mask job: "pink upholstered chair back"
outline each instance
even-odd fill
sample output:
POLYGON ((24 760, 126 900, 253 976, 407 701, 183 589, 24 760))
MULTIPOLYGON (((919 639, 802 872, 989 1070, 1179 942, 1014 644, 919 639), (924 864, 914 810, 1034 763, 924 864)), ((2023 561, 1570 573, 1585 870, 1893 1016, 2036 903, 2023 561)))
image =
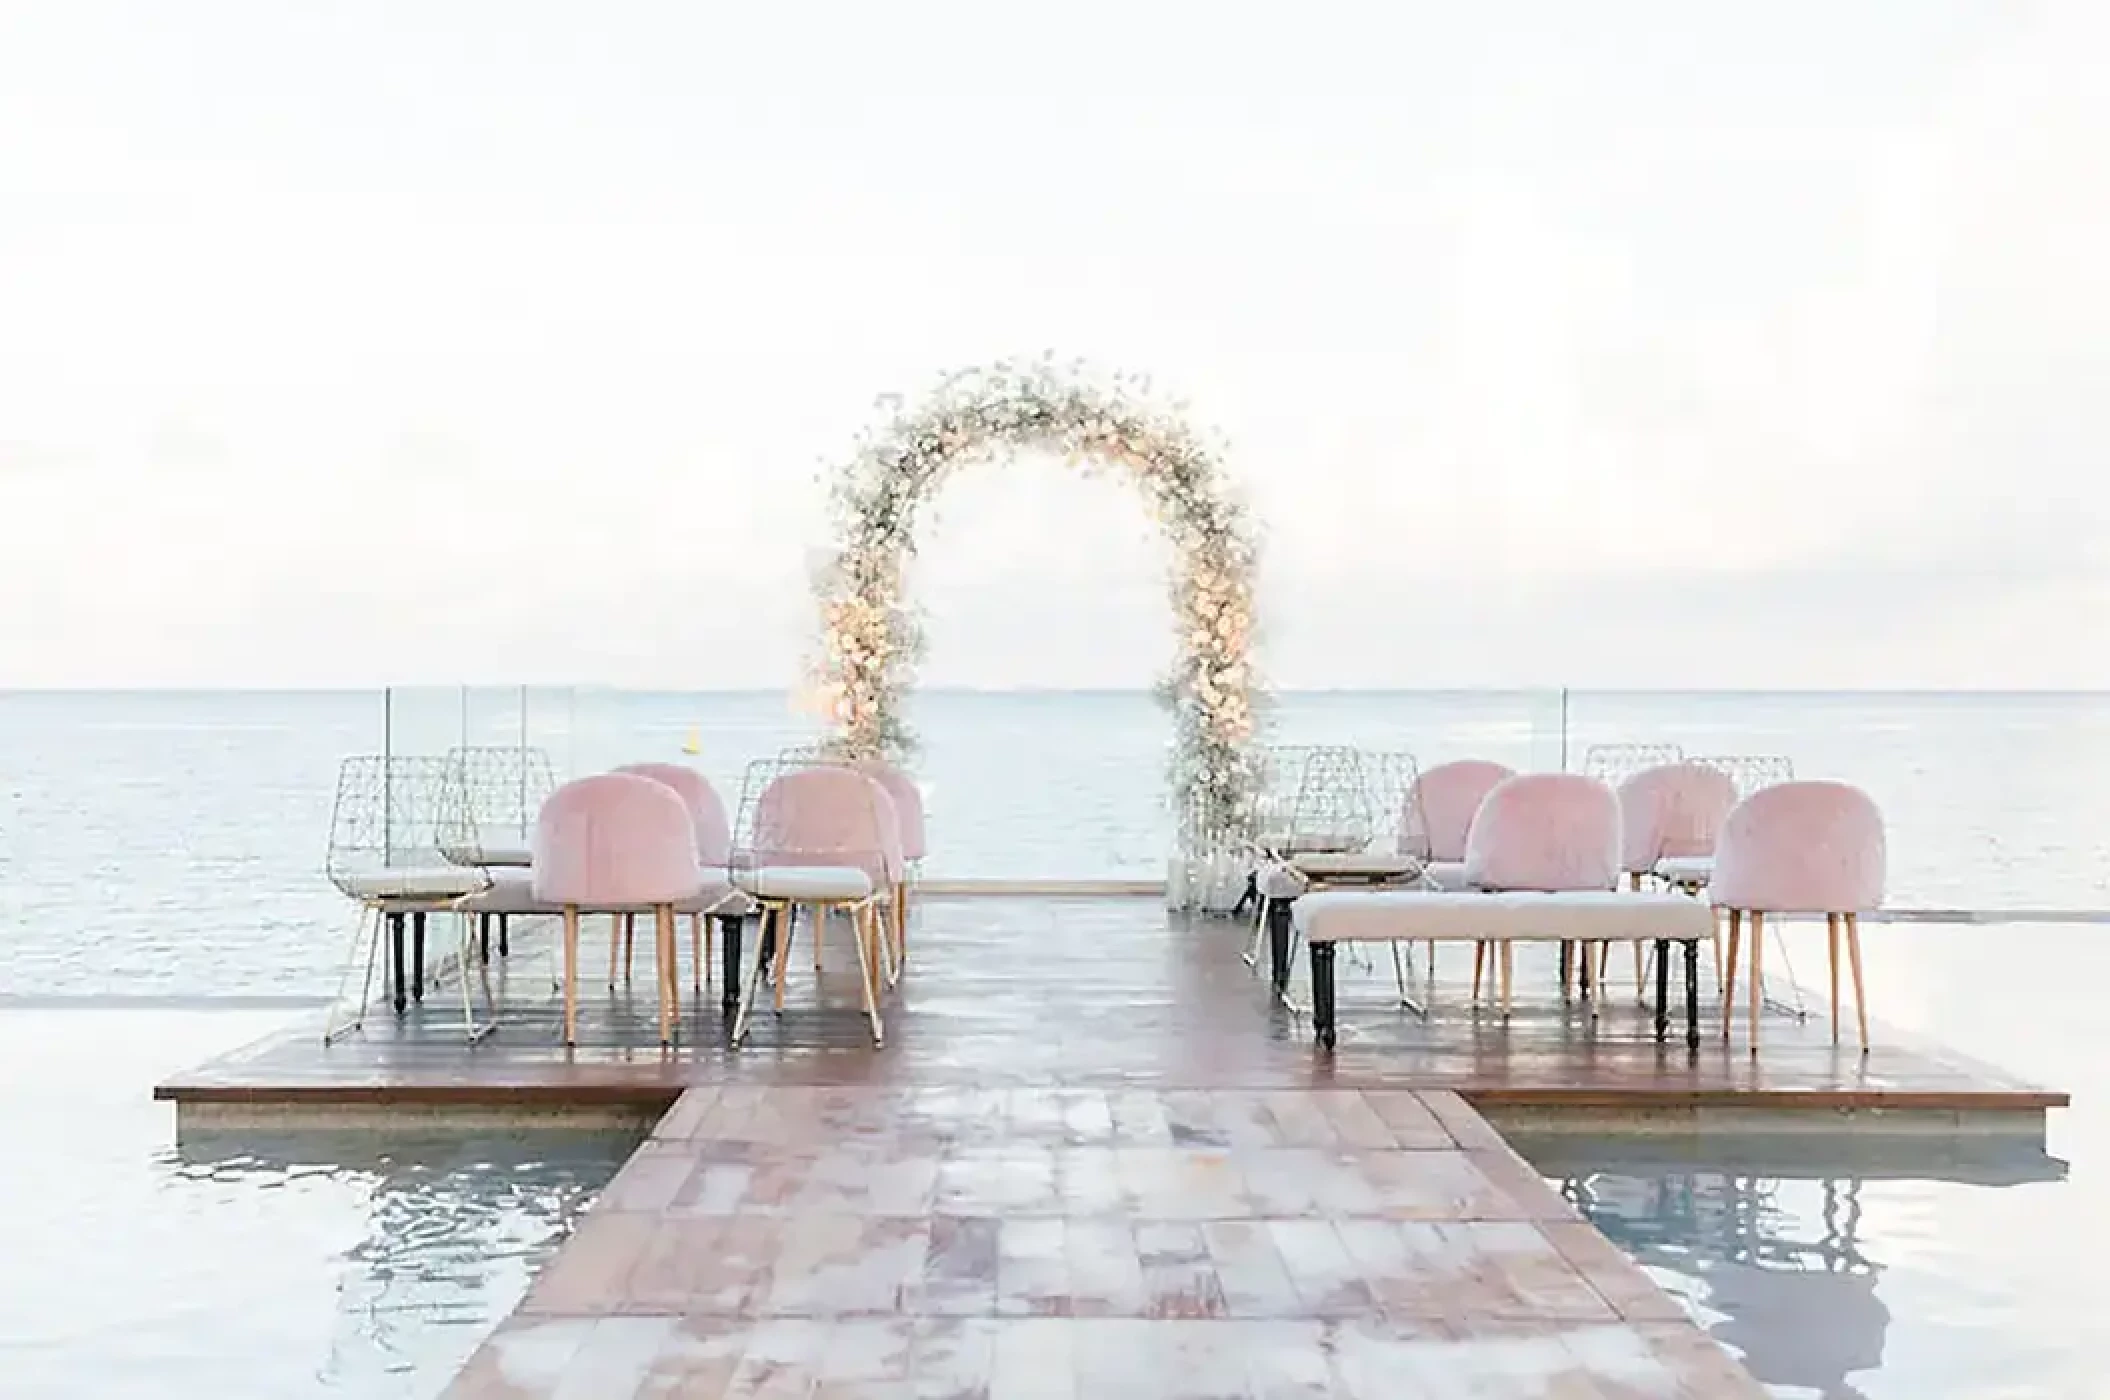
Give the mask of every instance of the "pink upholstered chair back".
POLYGON ((699 863, 706 867, 723 867, 727 862, 731 847, 730 827, 723 803, 706 777, 685 765, 661 762, 645 762, 619 767, 613 771, 646 777, 672 788, 685 802, 695 830, 699 863))
POLYGON ((1499 763, 1483 760, 1458 760, 1433 767, 1419 775, 1409 790, 1402 816, 1401 853, 1434 861, 1460 861, 1465 859, 1468 833, 1483 800, 1499 784, 1515 775, 1513 770, 1499 763))
POLYGON ((1618 884, 1620 845, 1618 800, 1610 787, 1596 779, 1576 774, 1544 773, 1515 776, 1498 785, 1482 802, 1469 830, 1465 859, 1467 882, 1480 890, 1553 891, 1613 890, 1618 884))
POLYGON ((610 773, 577 780, 559 787, 541 806, 532 840, 532 887, 538 901, 594 908, 640 908, 692 899, 703 886, 693 826, 686 803, 669 786, 634 774, 610 773))
POLYGON ((892 799, 876 780, 850 766, 827 764, 792 769, 769 782, 756 801, 751 860, 755 867, 818 867, 857 868, 882 885, 899 881, 905 872, 899 821, 892 799))
POLYGON ((1728 816, 1717 843, 1709 897, 1717 907, 1783 913, 1860 913, 1881 907, 1886 879, 1886 836, 1883 818, 1875 802, 1858 788, 1838 782, 1798 781, 1761 789, 1742 801, 1728 816))
POLYGON ((911 862, 920 861, 926 856, 924 813, 920 788, 911 775, 885 760, 871 759, 856 765, 880 785, 892 800, 900 831, 902 859, 911 862))
POLYGON ((1734 780, 1720 769, 1696 763, 1679 762, 1647 768, 1627 779, 1618 789, 1622 838, 1622 868, 1629 873, 1648 873, 1663 858, 1691 858, 1712 856, 1721 827, 1739 798, 1734 780))

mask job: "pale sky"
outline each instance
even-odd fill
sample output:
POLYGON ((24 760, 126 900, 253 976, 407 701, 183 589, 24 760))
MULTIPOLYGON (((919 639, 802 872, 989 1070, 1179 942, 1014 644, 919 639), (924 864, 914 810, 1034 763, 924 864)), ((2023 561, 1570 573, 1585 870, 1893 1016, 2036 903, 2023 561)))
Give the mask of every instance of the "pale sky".
MULTIPOLYGON (((2110 82, 2110 4, 1932 0, 1784 3, 957 4, 135 3, 0 1, 0 686, 558 681, 733 689, 790 683, 814 638, 807 570, 828 544, 821 484, 886 391, 912 393, 949 369, 1047 349, 1154 376, 1218 434, 1262 532, 1263 669, 1280 686, 2110 686, 2110 82)), ((933 683, 1146 685, 1168 653, 1163 554, 1130 490, 1038 461, 992 461, 963 472, 940 501, 914 579, 931 613, 933 683)))

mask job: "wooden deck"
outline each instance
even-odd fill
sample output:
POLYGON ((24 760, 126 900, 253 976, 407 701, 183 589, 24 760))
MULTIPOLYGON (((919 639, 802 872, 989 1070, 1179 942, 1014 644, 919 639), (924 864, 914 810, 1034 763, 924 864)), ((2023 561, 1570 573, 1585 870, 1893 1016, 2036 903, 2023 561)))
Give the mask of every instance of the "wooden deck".
POLYGON ((747 1046, 728 1049, 716 982, 698 999, 684 951, 684 1043, 664 1054, 656 1043, 648 939, 640 939, 634 983, 610 993, 603 985, 608 935, 598 920, 585 931, 582 1046, 568 1054, 561 1045, 547 930, 522 931, 492 973, 500 1029, 473 1048, 462 1043, 459 993, 436 986, 400 1020, 381 1004, 354 1037, 325 1048, 317 1019, 169 1079, 155 1093, 180 1105, 339 1106, 629 1107, 657 1114, 692 1084, 1028 1087, 1445 1089, 1490 1112, 1602 1112, 1658 1118, 1702 1111, 1879 1110, 1888 1115, 1987 1115, 2022 1126, 2068 1098, 1880 1026, 1873 1054, 1835 1045, 1823 1017, 1771 1016, 1758 1057, 1719 1036, 1711 1004, 1698 1054, 1654 1041, 1651 1019, 1618 976, 1626 950, 1615 950, 1612 989, 1593 1005, 1560 1000, 1549 950, 1520 948, 1518 1005, 1510 1022, 1468 1004, 1469 949, 1445 948, 1427 1019, 1398 1010, 1389 960, 1364 969, 1342 960, 1339 1050, 1329 1056, 1313 1047, 1307 1021, 1277 1005, 1241 959, 1246 930, 1223 920, 1184 920, 1146 899, 965 897, 925 901, 913 917, 911 967, 886 1005, 887 1042, 875 1050, 855 1002, 854 954, 839 924, 817 983, 802 930, 781 1018, 759 1007, 747 1046))

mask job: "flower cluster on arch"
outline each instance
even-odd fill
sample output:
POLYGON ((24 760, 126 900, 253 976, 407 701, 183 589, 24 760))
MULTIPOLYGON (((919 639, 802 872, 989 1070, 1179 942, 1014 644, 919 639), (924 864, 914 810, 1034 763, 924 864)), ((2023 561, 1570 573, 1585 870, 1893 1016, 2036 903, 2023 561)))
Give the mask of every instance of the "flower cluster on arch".
POLYGON ((962 461, 1004 448, 1051 450, 1083 469, 1123 468, 1142 489, 1147 506, 1174 547, 1175 661, 1158 691, 1176 719, 1170 776, 1178 812, 1204 838, 1231 831, 1250 809, 1256 781, 1249 745, 1255 729, 1256 681, 1252 667, 1254 546, 1243 507, 1230 493, 1216 453, 1189 428, 1176 405, 1159 405, 1144 380, 1040 360, 956 372, 913 406, 891 397, 880 401, 884 419, 867 433, 832 491, 841 548, 817 579, 824 638, 814 677, 818 702, 836 730, 833 746, 852 756, 901 756, 915 747, 903 708, 923 646, 922 628, 904 593, 904 564, 914 552, 918 511, 962 461))

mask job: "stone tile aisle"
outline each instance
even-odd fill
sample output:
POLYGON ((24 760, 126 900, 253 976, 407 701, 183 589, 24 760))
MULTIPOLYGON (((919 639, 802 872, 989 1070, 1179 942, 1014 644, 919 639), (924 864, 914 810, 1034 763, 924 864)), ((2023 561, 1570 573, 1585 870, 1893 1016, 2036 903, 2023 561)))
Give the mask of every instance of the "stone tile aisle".
POLYGON ((1354 1397, 1740 1397, 1762 1391, 1624 1256, 1561 1201, 1462 1100, 1445 1091, 879 1088, 756 1086, 689 1089, 502 1326, 470 1360, 448 1397, 819 1397, 882 1400, 1354 1397))

